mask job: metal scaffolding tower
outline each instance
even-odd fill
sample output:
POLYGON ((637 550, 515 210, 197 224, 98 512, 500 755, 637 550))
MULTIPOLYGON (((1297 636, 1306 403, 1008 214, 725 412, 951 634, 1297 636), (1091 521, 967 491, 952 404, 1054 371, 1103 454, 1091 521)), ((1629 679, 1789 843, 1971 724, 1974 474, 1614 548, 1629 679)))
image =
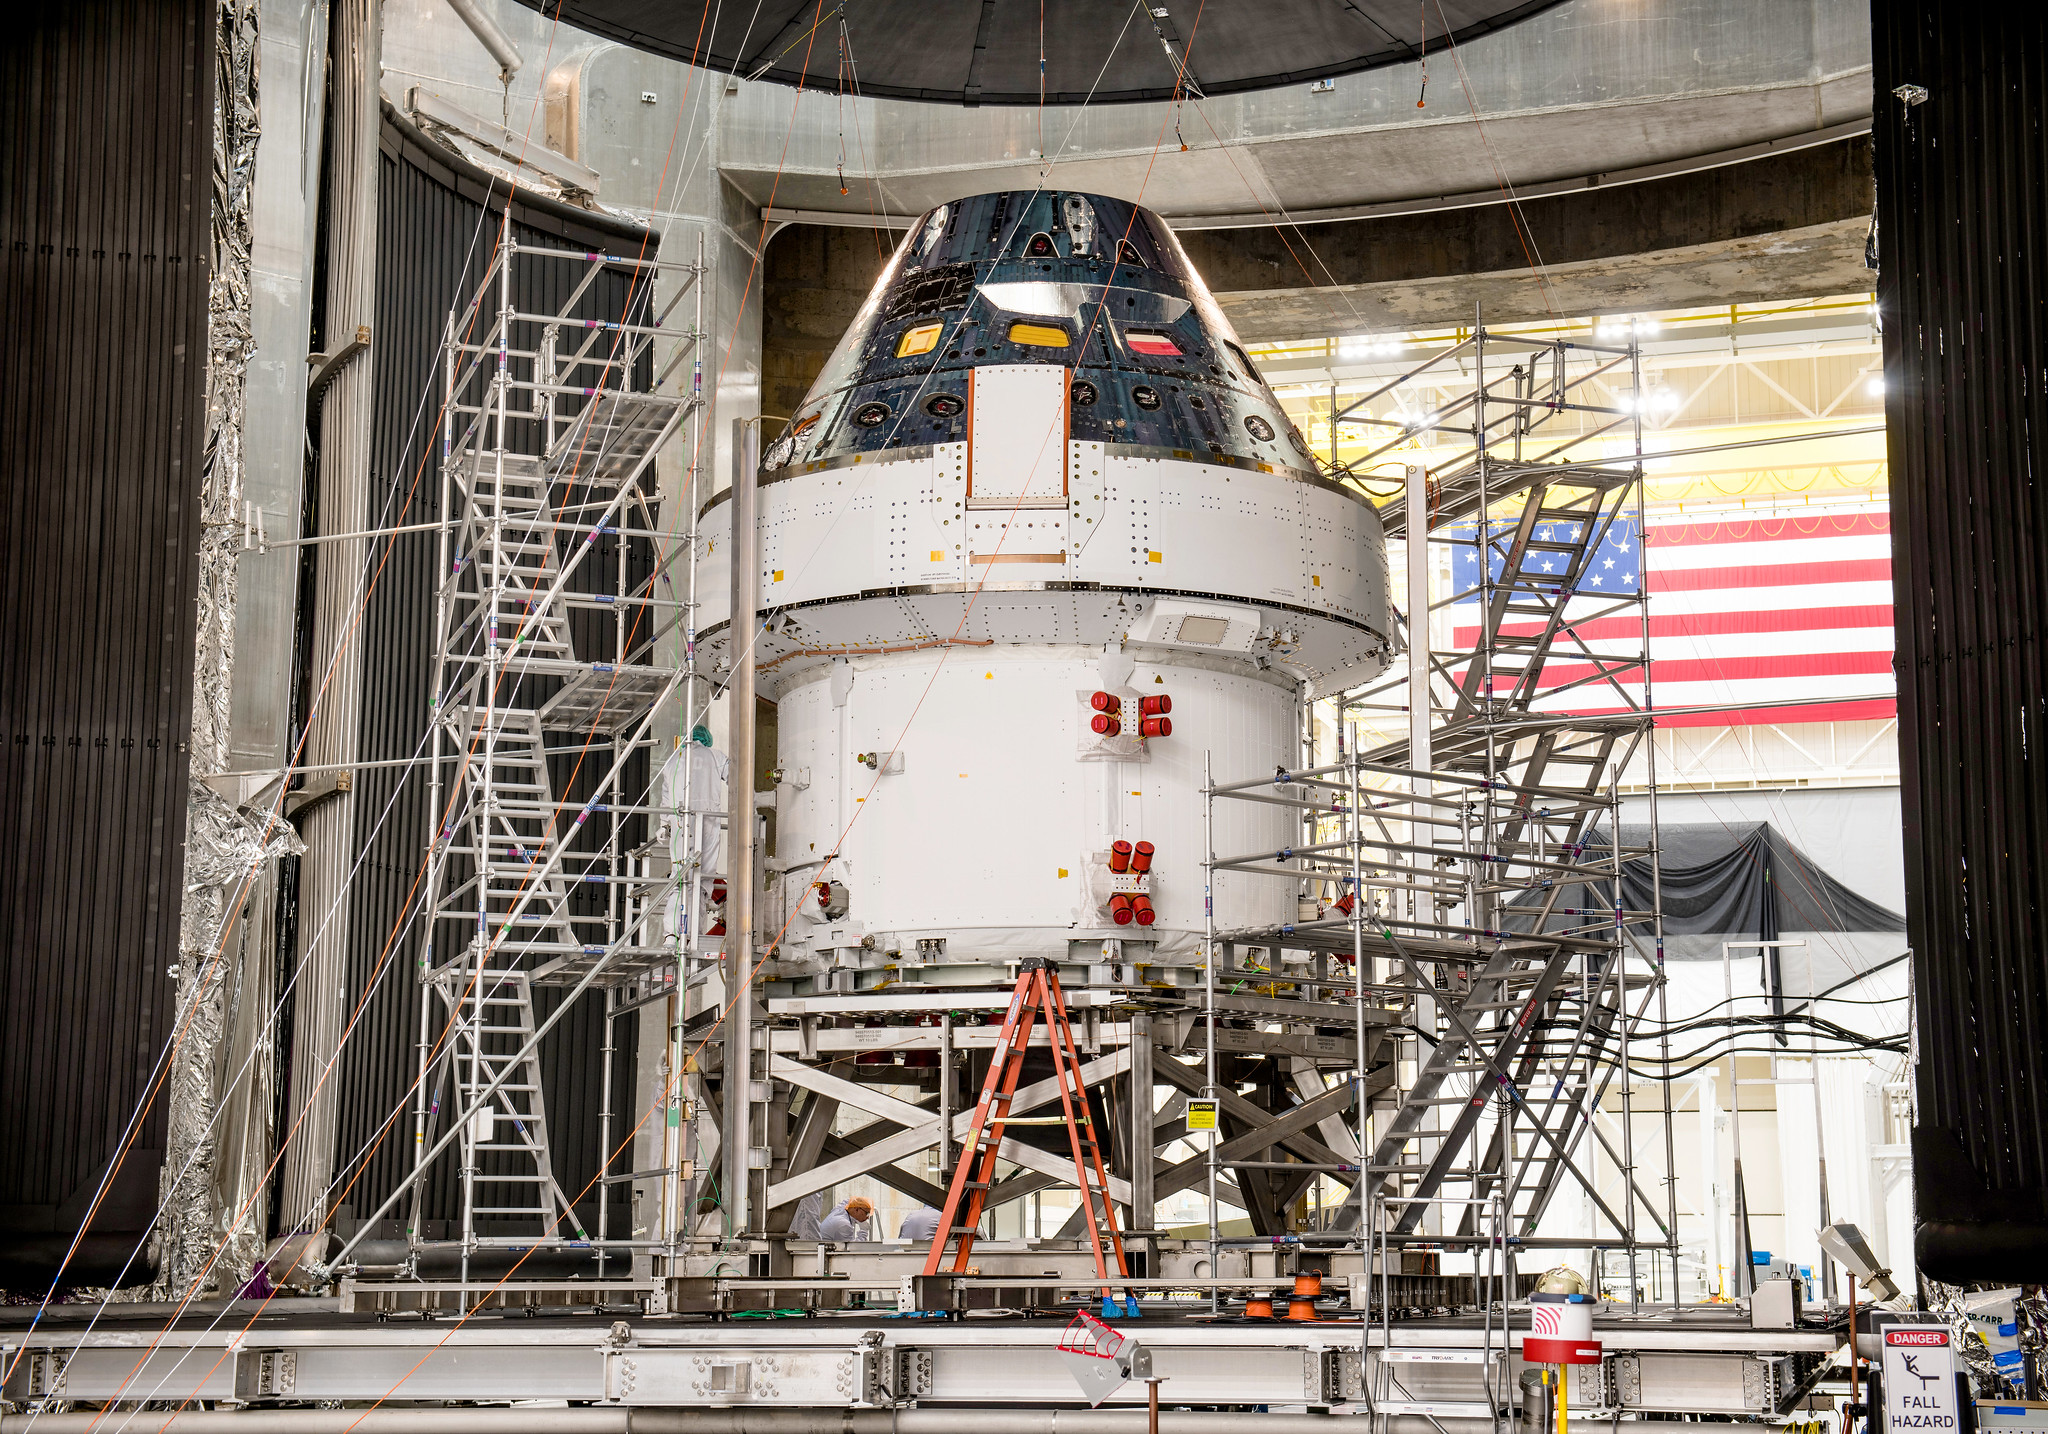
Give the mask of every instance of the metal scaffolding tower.
MULTIPOLYGON (((1262 778, 1211 784, 1212 800, 1278 802, 1301 811, 1303 844, 1282 853, 1211 853, 1210 870, 1260 872, 1298 883, 1305 919, 1277 930, 1212 932, 1219 981, 1230 977, 1240 947, 1327 952, 1348 963, 1351 998, 1410 1030, 1397 1088, 1359 1115, 1364 1172, 1333 1228, 1356 1231, 1363 1211, 1385 1216, 1375 1244, 1429 1241, 1485 1259, 1504 1240, 1510 1270, 1516 1250, 1547 1245, 1627 1251, 1633 1292, 1638 1250, 1667 1250, 1675 1300, 1677 1250, 1668 1086, 1661 1106, 1664 1192, 1641 1176, 1628 1050, 1664 999, 1655 845, 1623 845, 1621 777, 1639 759, 1653 765, 1647 590, 1639 558, 1644 516, 1640 370, 1633 335, 1613 344, 1493 332, 1477 323, 1467 336, 1334 415, 1388 434, 1353 470, 1424 441, 1444 445, 1430 466, 1408 465, 1402 494, 1381 509, 1390 537, 1407 540, 1407 663, 1339 701, 1338 759, 1262 778), (1591 1231, 1546 1237, 1544 1218, 1565 1190, 1584 1197, 1591 1231), (1623 866, 1647 867, 1651 901, 1639 910, 1621 906, 1623 866), (1618 458, 1574 462, 1569 451, 1605 435, 1631 450, 1618 458), (1360 725, 1407 731, 1360 748, 1360 725), (1451 580, 1432 593, 1432 564, 1447 553, 1451 580)), ((1651 831, 1655 831, 1655 767, 1646 765, 1651 831)))
POLYGON ((663 526, 656 457, 687 426, 702 453, 703 251, 690 265, 534 246, 508 236, 472 298, 449 318, 445 348, 427 933, 417 973, 437 999, 422 1003, 409 1231, 417 1244, 425 1183, 444 1153, 457 1160, 463 1273, 474 1250, 590 1242, 612 1248, 610 1191, 619 1183, 659 1184, 664 1235, 673 1225, 688 1157, 668 1139, 662 1169, 615 1176, 612 1143, 633 1126, 613 1108, 612 1064, 617 1016, 681 991, 702 907, 700 872, 707 814, 692 811, 674 768, 675 724, 688 733, 703 699, 695 683, 695 501, 663 526), (595 1194, 564 1189, 546 1107, 542 1035, 578 996, 601 990, 608 1022, 595 1194), (627 282, 624 311, 599 312, 593 288, 606 273, 627 282), (514 293, 561 295, 541 313, 521 309, 514 293), (657 306, 655 282, 675 283, 657 306))

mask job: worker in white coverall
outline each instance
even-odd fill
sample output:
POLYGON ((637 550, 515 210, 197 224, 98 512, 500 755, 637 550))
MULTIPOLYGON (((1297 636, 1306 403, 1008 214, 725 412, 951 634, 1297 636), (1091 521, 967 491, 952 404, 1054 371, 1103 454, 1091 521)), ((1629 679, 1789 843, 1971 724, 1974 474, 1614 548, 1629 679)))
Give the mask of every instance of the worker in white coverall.
POLYGON ((819 1236, 820 1240, 845 1242, 864 1241, 871 1238, 868 1223, 873 1213, 872 1203, 863 1197, 855 1196, 842 1203, 819 1222, 819 1236))
POLYGON ((918 1208, 906 1214, 899 1228, 898 1240, 927 1244, 932 1240, 939 1227, 941 1212, 928 1204, 921 1204, 918 1208))
MULTIPOLYGON (((714 876, 722 877, 723 818, 727 810, 730 758, 713 748, 709 728, 700 722, 669 760, 666 771, 670 805, 687 807, 675 834, 672 855, 679 862, 687 859, 689 832, 698 833, 699 859, 697 875, 703 894, 703 921, 706 932, 723 922, 722 908, 712 903, 714 876)), ((680 915, 671 899, 671 931, 678 928, 680 915)))
POLYGON ((820 1238, 819 1229, 823 1196, 821 1192, 813 1192, 801 1198, 792 1217, 787 1234, 791 1239, 816 1241, 820 1238))

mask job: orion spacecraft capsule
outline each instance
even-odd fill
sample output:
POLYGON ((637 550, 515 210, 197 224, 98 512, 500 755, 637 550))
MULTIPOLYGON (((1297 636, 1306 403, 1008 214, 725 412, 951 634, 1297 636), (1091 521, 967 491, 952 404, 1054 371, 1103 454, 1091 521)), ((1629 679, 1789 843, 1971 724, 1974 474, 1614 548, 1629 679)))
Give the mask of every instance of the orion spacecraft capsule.
MULTIPOLYGON (((1303 702, 1367 679, 1387 663, 1390 647, 1383 527, 1366 499, 1325 479, 1170 230, 1155 214, 1122 200, 1073 192, 1009 191, 944 203, 914 223, 790 424, 761 458, 758 532, 763 629, 754 648, 762 694, 778 703, 770 883, 758 929, 788 928, 778 969, 788 992, 857 990, 888 982, 1007 981, 1005 962, 1037 954, 1088 967, 1095 981, 1195 982, 1204 915, 1204 757, 1222 782, 1298 764, 1303 702), (1111 870, 1119 843, 1150 843, 1149 870, 1111 870)), ((1220 872, 1212 890, 1218 929, 1291 921, 1297 894, 1284 879, 1220 872)), ((1297 839, 1287 808, 1220 802, 1213 838, 1219 856, 1279 850, 1297 839)), ((700 574, 704 644, 714 671, 731 660, 724 542, 713 539, 700 574)), ((703 516, 706 534, 728 530, 723 496, 703 516)))

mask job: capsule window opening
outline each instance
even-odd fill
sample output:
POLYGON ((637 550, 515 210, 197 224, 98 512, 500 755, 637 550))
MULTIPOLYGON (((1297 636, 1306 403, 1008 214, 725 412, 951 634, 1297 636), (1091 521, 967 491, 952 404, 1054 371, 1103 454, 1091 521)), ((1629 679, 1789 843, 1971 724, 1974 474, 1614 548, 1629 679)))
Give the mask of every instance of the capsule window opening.
POLYGON ((1247 380, 1255 385, 1263 385, 1263 379, 1258 369, 1246 351, 1237 344, 1226 339, 1221 341, 1224 348, 1238 364, 1247 380))
POLYGON ((1048 233, 1041 231, 1032 236, 1027 247, 1028 256, 1036 258, 1049 257, 1055 253, 1053 241, 1048 233))

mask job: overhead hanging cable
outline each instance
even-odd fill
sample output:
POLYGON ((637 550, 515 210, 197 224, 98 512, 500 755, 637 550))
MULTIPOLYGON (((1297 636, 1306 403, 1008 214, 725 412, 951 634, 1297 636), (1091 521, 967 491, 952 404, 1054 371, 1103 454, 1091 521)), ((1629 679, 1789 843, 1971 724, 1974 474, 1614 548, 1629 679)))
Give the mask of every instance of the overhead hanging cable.
POLYGON ((1428 78, 1427 65, 1427 0, 1420 0, 1420 60, 1421 86, 1415 108, 1425 108, 1428 78))
POLYGON ((837 74, 836 79, 837 105, 837 173, 840 194, 844 196, 850 193, 845 176, 844 109, 847 63, 847 34, 843 11, 840 16, 836 40, 837 50, 837 74))

